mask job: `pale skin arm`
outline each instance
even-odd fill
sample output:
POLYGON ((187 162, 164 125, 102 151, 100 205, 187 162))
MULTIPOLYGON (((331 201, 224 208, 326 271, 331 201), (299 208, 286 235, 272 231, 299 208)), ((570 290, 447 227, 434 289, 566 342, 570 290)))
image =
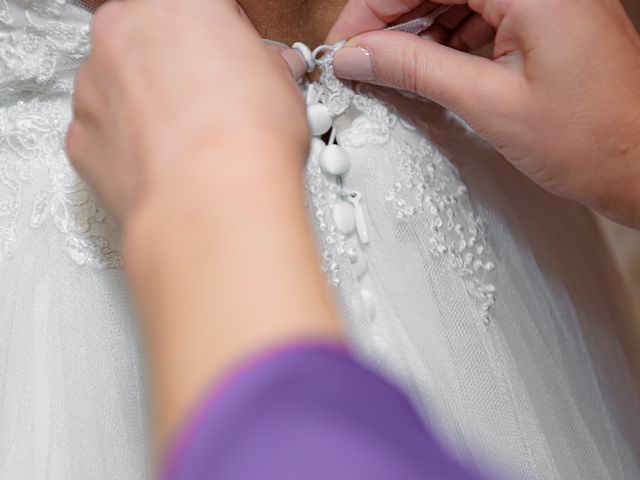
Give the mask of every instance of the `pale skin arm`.
MULTIPOLYGON (((132 220, 127 231, 126 257, 131 278, 143 319, 152 371, 158 435, 163 444, 207 385, 222 376, 235 364, 250 355, 290 341, 307 339, 340 341, 341 329, 317 257, 298 176, 289 168, 223 173, 207 166, 207 156, 224 155, 226 161, 242 163, 248 155, 263 155, 268 162, 271 155, 280 155, 279 150, 255 152, 235 148, 228 152, 213 147, 202 149, 202 159, 190 158, 196 168, 191 172, 185 172, 164 185, 162 194, 149 202, 132 220)), ((299 162, 300 158, 290 158, 291 163, 299 162)))
POLYGON ((157 444, 162 449, 203 392, 239 362, 256 353, 295 340, 342 341, 342 331, 317 255, 303 194, 302 169, 310 143, 304 103, 285 61, 265 48, 232 0, 130 0, 107 3, 97 11, 92 28, 93 44, 92 55, 77 75, 74 120, 69 130, 67 148, 71 160, 123 226, 127 269, 141 315, 151 374, 157 444), (255 83, 255 71, 261 72, 261 82, 255 83), (193 56, 210 60, 192 62, 193 56))

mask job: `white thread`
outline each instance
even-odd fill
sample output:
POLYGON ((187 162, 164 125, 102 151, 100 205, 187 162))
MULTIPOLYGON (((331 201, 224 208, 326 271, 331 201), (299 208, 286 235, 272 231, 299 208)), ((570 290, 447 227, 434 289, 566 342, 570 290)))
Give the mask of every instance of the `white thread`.
POLYGON ((320 60, 319 56, 322 54, 325 54, 329 52, 338 50, 343 47, 346 41, 341 41, 333 45, 321 45, 314 49, 312 54, 317 66, 320 60))

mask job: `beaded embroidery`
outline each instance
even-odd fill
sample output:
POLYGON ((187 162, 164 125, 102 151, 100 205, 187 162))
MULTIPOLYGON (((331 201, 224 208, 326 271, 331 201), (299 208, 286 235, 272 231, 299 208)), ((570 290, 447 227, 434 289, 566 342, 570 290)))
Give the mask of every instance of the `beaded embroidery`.
MULTIPOLYGON (((470 297, 476 303, 483 323, 490 324, 490 311, 496 300, 496 289, 490 278, 495 266, 494 257, 486 238, 486 227, 481 217, 475 213, 469 194, 455 166, 426 139, 420 140, 419 149, 398 141, 393 134, 394 129, 415 131, 415 127, 401 117, 389 106, 371 96, 357 92, 336 78, 332 65, 333 55, 342 45, 337 45, 328 51, 318 62, 323 71, 318 86, 321 91, 321 99, 335 117, 354 107, 359 114, 348 128, 338 133, 341 145, 354 148, 366 145, 381 145, 391 150, 396 176, 391 182, 385 198, 395 209, 398 221, 404 221, 417 216, 429 225, 431 234, 428 241, 433 256, 447 258, 449 267, 461 278, 470 297)), ((329 246, 322 257, 326 259, 325 269, 332 271, 332 278, 339 278, 336 256, 344 253, 344 240, 329 227, 325 227, 325 240, 329 246), (338 243, 339 249, 330 247, 338 243)))
MULTIPOLYGON (((463 278, 468 292, 477 301, 485 319, 495 300, 495 289, 488 279, 494 263, 486 242, 483 222, 474 212, 466 190, 455 168, 425 139, 417 150, 394 139, 394 129, 414 129, 390 107, 370 96, 362 94, 345 85, 333 74, 332 59, 338 46, 323 49, 325 55, 316 62, 323 72, 317 86, 321 100, 335 119, 352 107, 361 113, 348 128, 339 132, 340 144, 350 147, 365 145, 391 146, 397 177, 391 180, 386 198, 394 208, 400 222, 417 215, 429 222, 432 234, 429 240, 433 255, 448 258, 450 267, 463 278)), ((64 154, 64 138, 70 117, 69 106, 57 100, 44 101, 33 100, 19 102, 0 110, 0 243, 4 257, 11 257, 17 249, 22 213, 27 207, 31 212, 27 225, 33 228, 41 227, 49 218, 64 236, 67 253, 79 264, 102 268, 122 268, 122 259, 117 250, 117 233, 93 198, 89 190, 73 171, 64 154), (30 206, 20 194, 26 181, 32 182, 43 175, 50 180, 30 206)), ((32 0, 19 18, 11 12, 5 0, 0 0, 0 67, 2 75, 0 90, 3 94, 22 94, 26 91, 42 93, 50 96, 71 91, 73 82, 70 74, 89 52, 89 29, 86 21, 62 23, 59 18, 84 18, 88 13, 67 0, 32 0)), ((334 285, 340 284, 340 257, 359 255, 348 236, 338 230, 332 217, 332 207, 344 198, 339 183, 323 174, 318 163, 318 144, 312 149, 306 172, 307 191, 317 233, 321 240, 324 269, 334 285)))

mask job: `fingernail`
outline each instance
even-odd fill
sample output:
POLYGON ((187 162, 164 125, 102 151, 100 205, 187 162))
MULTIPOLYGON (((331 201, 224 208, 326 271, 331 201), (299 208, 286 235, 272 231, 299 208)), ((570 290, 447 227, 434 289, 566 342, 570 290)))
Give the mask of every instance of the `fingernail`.
POLYGON ((303 59, 299 53, 292 49, 287 48, 282 50, 281 54, 287 63, 292 74, 295 80, 298 81, 306 74, 306 65, 303 59))
POLYGON ((346 47, 337 51, 334 57, 333 65, 336 76, 340 78, 359 81, 370 81, 375 79, 372 54, 369 50, 359 47, 346 47))

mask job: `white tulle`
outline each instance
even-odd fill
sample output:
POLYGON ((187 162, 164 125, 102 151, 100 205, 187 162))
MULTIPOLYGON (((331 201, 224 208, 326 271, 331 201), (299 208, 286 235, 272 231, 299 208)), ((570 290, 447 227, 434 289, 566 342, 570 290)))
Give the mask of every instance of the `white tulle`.
MULTIPOLYGON (((498 473, 506 478, 582 480, 640 478, 640 401, 612 321, 627 316, 620 288, 590 214, 535 187, 456 118, 436 106, 407 96, 376 90, 375 97, 340 83, 332 74, 329 53, 318 89, 335 117, 339 143, 349 151, 353 165, 342 187, 319 170, 319 143, 313 145, 306 171, 308 202, 328 278, 333 285, 354 345, 364 358, 404 388, 447 447, 467 464, 498 473), (330 212, 341 187, 361 193, 371 242, 362 246, 337 231, 330 212), (366 275, 355 275, 362 258, 369 263, 366 275), (365 304, 363 289, 371 294, 365 304)), ((124 278, 116 229, 68 164, 62 147, 69 120, 74 70, 88 54, 90 13, 65 0, 0 0, 0 345, 0 479, 132 479, 148 477, 145 418, 146 405, 142 355, 124 278)))

